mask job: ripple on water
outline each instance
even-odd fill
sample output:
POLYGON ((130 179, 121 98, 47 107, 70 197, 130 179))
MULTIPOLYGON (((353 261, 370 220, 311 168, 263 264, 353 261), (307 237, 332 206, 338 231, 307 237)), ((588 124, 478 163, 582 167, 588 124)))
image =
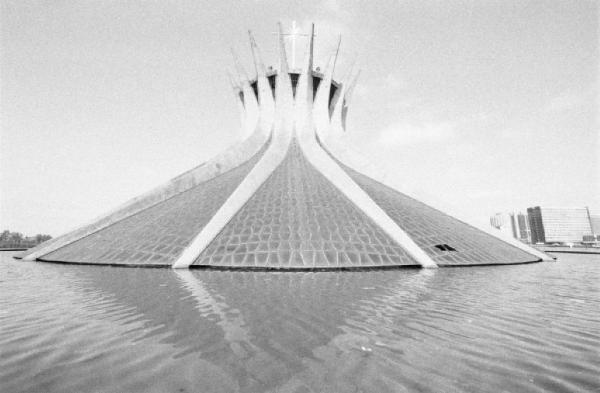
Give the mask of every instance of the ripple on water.
POLYGON ((5 392, 120 392, 125 391, 282 392, 338 391, 394 392, 433 391, 510 392, 591 391, 600 389, 600 331, 599 256, 566 256, 555 263, 515 266, 372 272, 268 273, 195 271, 175 272, 168 269, 135 269, 60 265, 15 261, 3 252, 0 268, 0 385, 5 392))

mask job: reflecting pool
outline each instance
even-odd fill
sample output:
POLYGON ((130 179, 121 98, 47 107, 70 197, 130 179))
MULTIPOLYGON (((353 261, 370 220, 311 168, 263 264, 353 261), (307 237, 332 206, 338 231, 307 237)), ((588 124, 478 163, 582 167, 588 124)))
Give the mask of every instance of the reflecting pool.
POLYGON ((600 391, 600 255, 560 255, 558 262, 508 266, 357 272, 282 273, 122 268, 103 266, 77 266, 13 260, 11 252, 0 252, 0 392, 272 392, 554 392, 600 391))

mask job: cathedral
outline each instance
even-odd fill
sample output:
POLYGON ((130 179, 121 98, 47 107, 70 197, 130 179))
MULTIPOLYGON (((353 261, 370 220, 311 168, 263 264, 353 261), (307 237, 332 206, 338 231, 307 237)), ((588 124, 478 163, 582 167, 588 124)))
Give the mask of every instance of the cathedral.
POLYGON ((255 67, 255 77, 247 76, 237 60, 238 76, 231 80, 242 119, 242 140, 208 161, 137 197, 92 222, 22 253, 19 258, 32 261, 150 267, 282 270, 337 270, 408 267, 434 268, 438 267, 527 263, 548 260, 548 256, 512 238, 467 224, 406 195, 388 185, 380 170, 344 143, 348 108, 359 73, 351 73, 341 80, 333 78, 338 52, 331 56, 324 71, 313 67, 314 24, 308 34, 306 56, 299 68, 288 62, 282 29, 279 24, 278 44, 279 64, 275 67, 266 67, 258 46, 250 32, 250 45, 255 67))

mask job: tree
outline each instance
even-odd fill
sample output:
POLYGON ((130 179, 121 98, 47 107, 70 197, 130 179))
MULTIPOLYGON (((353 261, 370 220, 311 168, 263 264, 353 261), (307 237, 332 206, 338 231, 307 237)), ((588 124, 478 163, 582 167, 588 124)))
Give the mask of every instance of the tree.
POLYGON ((23 240, 23 236, 21 233, 17 232, 12 232, 10 235, 10 240, 15 243, 18 244, 23 240))
POLYGON ((50 235, 41 234, 37 234, 35 237, 36 241, 38 244, 48 240, 52 238, 50 235))

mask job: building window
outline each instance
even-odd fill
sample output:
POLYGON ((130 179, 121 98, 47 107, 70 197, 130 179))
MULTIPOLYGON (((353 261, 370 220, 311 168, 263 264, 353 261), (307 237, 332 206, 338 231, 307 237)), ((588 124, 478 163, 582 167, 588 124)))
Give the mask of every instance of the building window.
POLYGON ((447 244, 439 244, 434 246, 440 250, 445 251, 457 251, 456 249, 452 247, 447 244))

